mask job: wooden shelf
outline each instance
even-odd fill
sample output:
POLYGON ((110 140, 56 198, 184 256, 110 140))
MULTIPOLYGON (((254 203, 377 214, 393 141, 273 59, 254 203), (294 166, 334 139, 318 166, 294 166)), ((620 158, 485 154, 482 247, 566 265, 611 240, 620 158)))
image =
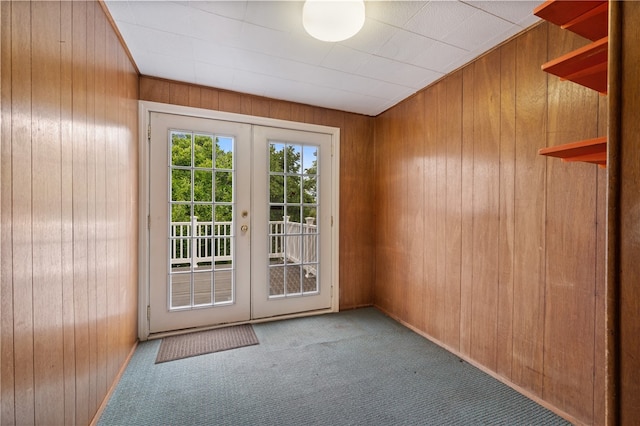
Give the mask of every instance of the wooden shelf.
POLYGON ((608 36, 607 36, 588 45, 548 62, 542 66, 542 70, 557 76, 564 80, 568 80, 597 91, 603 94, 607 94, 607 84, 608 36))
POLYGON ((607 140, 606 136, 592 139, 570 143, 558 146, 543 148, 538 151, 538 154, 560 158, 564 161, 568 162, 579 161, 597 164, 601 167, 606 167, 607 140))
POLYGON ((595 8, 590 10, 569 22, 560 26, 562 29, 566 29, 593 41, 596 41, 608 35, 608 2, 604 2, 595 8))
MULTIPOLYGON (((542 66, 542 70, 557 76, 562 80, 568 80, 596 91, 602 94, 607 94, 608 88, 608 0, 549 0, 534 9, 534 15, 593 41, 590 44, 546 63, 542 66)), ((597 164, 601 167, 606 167, 607 145, 606 137, 592 139, 551 147, 540 149, 538 154, 561 158, 564 161, 579 161, 597 164)))
POLYGON ((549 0, 534 9, 534 15, 559 26, 562 26, 572 21, 593 9, 603 4, 608 4, 607 0, 579 1, 549 0))

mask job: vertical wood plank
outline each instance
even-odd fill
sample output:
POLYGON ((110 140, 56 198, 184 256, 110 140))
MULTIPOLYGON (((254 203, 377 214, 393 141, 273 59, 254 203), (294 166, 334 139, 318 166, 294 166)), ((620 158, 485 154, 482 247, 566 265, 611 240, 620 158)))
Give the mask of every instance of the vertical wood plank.
POLYGON ((447 113, 446 90, 445 81, 440 81, 433 87, 436 103, 434 114, 436 122, 434 146, 434 160, 431 164, 434 168, 435 196, 431 201, 434 205, 435 244, 433 256, 435 260, 434 290, 435 299, 432 305, 434 312, 434 337, 441 341, 445 342, 445 327, 448 315, 446 303, 447 295, 446 247, 447 243, 446 224, 447 180, 446 170, 447 164, 447 113))
POLYGON ((99 5, 90 2, 87 6, 87 19, 86 23, 87 33, 86 47, 87 75, 86 85, 87 89, 86 107, 87 127, 87 160, 86 165, 87 173, 87 298, 88 344, 87 348, 88 354, 88 412, 93 413, 97 410, 99 402, 98 397, 98 368, 97 349, 98 345, 97 326, 97 300, 96 283, 97 279, 96 262, 96 241, 97 237, 96 228, 97 219, 96 212, 96 170, 97 166, 96 139, 97 132, 95 115, 96 115, 96 16, 100 17, 99 5))
POLYGON ((76 365, 75 384, 75 417, 72 423, 83 424, 89 423, 89 367, 88 290, 87 286, 88 276, 88 222, 87 213, 88 207, 87 128, 87 27, 87 2, 73 2, 73 89, 73 139, 71 157, 73 161, 73 202, 69 203, 73 209, 73 281, 75 340, 75 361, 76 365))
POLYGON ((462 72, 458 71, 450 76, 444 83, 446 90, 446 115, 444 123, 445 127, 446 157, 446 189, 445 193, 446 203, 445 227, 446 231, 445 256, 445 309, 444 336, 443 340, 449 347, 458 350, 460 346, 460 313, 461 283, 461 228, 462 212, 461 205, 462 183, 462 85, 463 79, 462 72))
MULTIPOLYGON (((143 100, 153 101, 163 103, 171 103, 170 88, 170 84, 166 81, 144 76, 141 76, 139 80, 140 99, 143 100)), ((98 34, 97 28, 95 33, 98 34)), ((98 22, 99 18, 95 21, 98 22)))
MULTIPOLYGON (((406 149, 399 149, 395 145, 390 151, 392 162, 391 172, 388 176, 395 190, 392 194, 392 203, 396 206, 392 213, 393 221, 391 227, 394 237, 391 243, 393 255, 393 279, 390 288, 390 301, 391 311, 396 313, 401 320, 407 321, 407 300, 401 295, 404 290, 407 278, 408 262, 407 256, 403 256, 408 243, 409 223, 407 209, 408 174, 406 168, 407 154, 406 149)), ((403 148, 406 143, 407 116, 405 108, 398 108, 393 113, 394 119, 391 126, 395 141, 401 141, 403 148)), ((331 111, 323 111, 323 117, 322 122, 330 125, 334 117, 331 111)))
POLYGON ((251 104, 251 110, 250 114, 256 116, 269 117, 270 111, 270 105, 268 100, 263 98, 253 98, 251 104))
MULTIPOLYGON (((64 386, 63 402, 65 424, 76 424, 76 366, 74 286, 74 220, 73 203, 74 199, 73 188, 73 171, 74 167, 73 148, 73 133, 74 119, 73 100, 74 96, 83 99, 84 93, 74 92, 73 82, 74 74, 74 54, 78 49, 74 32, 84 25, 75 21, 71 2, 60 2, 60 22, 59 26, 60 54, 60 132, 61 154, 61 241, 62 283, 62 304, 63 364, 64 386)), ((86 35, 82 33, 83 40, 86 35)))
MULTIPOLYGON (((0 44, 0 178, 5 177, 2 175, 3 159, 3 153, 4 148, 2 142, 3 138, 8 136, 8 132, 4 129, 3 123, 8 119, 7 109, 3 108, 3 102, 6 106, 8 99, 4 99, 3 90, 7 87, 4 83, 3 74, 5 70, 3 66, 3 61, 7 59, 5 52, 6 47, 4 41, 7 34, 0 28, 0 35, 1 39, 0 44)), ((2 220, 3 204, 2 200, 3 184, 0 179, 0 260, 2 257, 2 252, 3 242, 2 235, 4 226, 2 220)), ((2 361, 3 357, 3 342, 1 336, 0 339, 0 396, 3 395, 2 379, 3 375, 2 361)), ((8 12, 0 4, 0 26, 9 25, 7 20, 2 17, 8 12)), ((0 261, 0 298, 3 292, 2 288, 4 267, 0 261)), ((3 305, 0 300, 0 335, 3 329, 2 325, 3 319, 3 305)), ((0 425, 2 422, 2 415, 3 411, 1 401, 0 403, 0 425)), ((13 399, 13 394, 10 398, 13 399)))
POLYGON ((499 177, 500 93, 500 50, 495 50, 475 62, 474 127, 473 221, 473 249, 475 258, 483 260, 473 263, 472 276, 473 282, 472 299, 471 356, 484 365, 495 371, 497 346, 496 337, 497 324, 498 272, 498 259, 497 252, 499 231, 499 177))
MULTIPOLYGON (((382 160, 385 151, 384 146, 387 123, 387 115, 384 113, 377 117, 374 123, 374 154, 373 158, 375 182, 374 183, 374 208, 376 212, 375 216, 374 229, 377 230, 375 239, 374 264, 379 266, 379 262, 384 260, 383 249, 384 238, 383 218, 385 214, 382 204, 386 194, 384 192, 385 186, 381 179, 376 178, 385 171, 385 165, 382 160)), ((381 307, 383 298, 381 294, 384 280, 382 275, 386 273, 386 268, 376 269, 375 279, 373 283, 372 295, 375 305, 381 307)))
POLYGON ((12 68, 12 2, 0 2, 0 165, 0 396, 0 424, 11 424, 16 423, 14 406, 14 353, 13 324, 14 320, 13 291, 13 285, 12 208, 12 130, 13 119, 12 112, 13 95, 12 86, 13 75, 12 68))
POLYGON ((282 101, 274 100, 269 100, 269 116, 272 118, 287 120, 291 120, 291 110, 292 108, 291 103, 282 101))
MULTIPOLYGON (((117 159, 116 168, 117 172, 114 180, 118 190, 117 197, 117 216, 116 235, 119 248, 117 252, 117 281, 118 285, 117 294, 117 311, 115 316, 117 320, 117 342, 116 374, 118 373, 117 369, 126 358, 127 348, 126 342, 128 336, 126 316, 128 306, 128 289, 120 284, 126 282, 129 265, 129 251, 126 249, 128 245, 126 236, 129 231, 130 220, 136 220, 129 215, 128 172, 128 163, 127 112, 128 95, 125 85, 127 56, 120 50, 116 50, 113 61, 117 66, 116 92, 118 104, 118 123, 121 123, 117 131, 115 159, 117 159)), ((199 105, 200 101, 199 92, 199 87, 189 86, 189 104, 199 105)))
POLYGON ((501 78, 500 97, 501 106, 500 123, 500 161, 499 242, 498 259, 499 263, 497 337, 497 361, 496 371, 501 375, 507 378, 511 378, 512 347, 513 329, 513 280, 514 274, 513 267, 514 245, 514 203, 515 129, 516 125, 515 112, 516 56, 517 42, 513 41, 500 48, 501 62, 500 74, 501 78))
MULTIPOLYGON (((115 377, 119 367, 118 361, 119 339, 118 313, 119 291, 118 232, 118 219, 119 211, 118 200, 120 188, 118 186, 118 129, 113 126, 107 126, 105 145, 106 152, 105 171, 105 210, 107 223, 106 230, 106 257, 107 261, 106 278, 107 336, 107 378, 115 377)), ((106 61, 109 65, 106 80, 106 115, 107 123, 118 123, 118 89, 117 54, 119 42, 116 36, 110 30, 106 35, 106 61)), ((183 104, 188 103, 188 88, 184 86, 171 84, 170 92, 173 100, 177 103, 183 104)))
MULTIPOLYGON (((606 169, 598 168, 597 173, 596 224, 595 295, 594 338, 594 375, 593 424, 606 424, 605 406, 606 396, 605 370, 606 362, 606 269, 606 232, 607 182, 608 174, 606 169)), ((600 96, 598 108, 598 136, 606 136, 608 129, 608 96, 600 96)))
MULTIPOLYGON (((609 78, 608 96, 609 98, 608 113, 609 126, 607 130, 607 169, 608 173, 606 218, 605 298, 605 393, 604 408, 605 424, 622 424, 622 419, 628 414, 637 419, 632 407, 628 413, 623 412, 624 406, 632 397, 627 396, 625 379, 622 375, 623 357, 621 350, 631 351, 633 355, 637 354, 638 345, 622 346, 624 336, 621 324, 623 305, 620 299, 623 292, 621 287, 624 277, 621 267, 621 253, 625 248, 622 232, 621 203, 623 162, 621 158, 627 135, 625 131, 633 130, 632 125, 625 129, 623 118, 628 111, 624 110, 623 93, 637 85, 637 79, 623 73, 625 38, 628 30, 624 25, 625 10, 623 2, 610 2, 609 7, 609 23, 608 58, 607 71, 618 78, 609 78)), ((632 387, 631 394, 639 395, 632 387)))
POLYGON ((424 281, 425 289, 423 298, 425 330, 429 335, 434 337, 438 335, 439 329, 437 314, 438 288, 436 279, 437 275, 437 260, 433 249, 437 242, 437 231, 436 224, 437 212, 435 202, 437 195, 436 167, 437 163, 437 128, 438 94, 433 86, 424 91, 424 126, 425 130, 424 143, 424 165, 423 184, 425 193, 423 198, 424 220, 424 238, 423 261, 424 281))
POLYGON ((292 120, 298 122, 309 123, 313 122, 313 112, 314 108, 308 105, 294 104, 292 107, 292 120))
POLYGON ((215 110, 219 110, 219 93, 217 90, 208 88, 201 88, 201 103, 203 108, 215 110))
POLYGON ((461 274, 460 349, 461 353, 469 355, 471 351, 472 301, 473 278, 472 278, 474 258, 473 247, 473 187, 474 149, 474 111, 475 62, 463 68, 463 96, 462 119, 462 182, 461 205, 462 212, 461 229, 461 274))
POLYGON ((123 365, 133 345, 137 340, 137 301, 138 287, 126 283, 137 283, 137 241, 132 236, 138 235, 137 221, 138 221, 137 197, 138 178, 137 169, 138 161, 136 136, 138 132, 137 107, 138 92, 136 83, 137 79, 137 73, 124 49, 119 49, 119 56, 121 64, 120 95, 121 102, 120 117, 121 127, 120 138, 122 171, 120 179, 123 190, 121 194, 124 215, 120 226, 121 264, 122 272, 119 292, 122 297, 120 312, 121 319, 120 336, 121 356, 119 360, 119 366, 123 365))
POLYGON ((138 335, 137 320, 138 304, 138 240, 134 237, 139 235, 138 220, 138 190, 139 186, 138 175, 139 154, 138 149, 138 130, 139 126, 138 109, 138 101, 139 97, 137 81, 138 74, 134 65, 128 59, 123 50, 126 69, 126 92, 128 111, 126 122, 128 126, 127 132, 125 136, 128 141, 126 159, 128 163, 127 167, 128 175, 125 179, 128 187, 128 192, 126 196, 129 215, 127 222, 129 226, 128 232, 125 233, 124 238, 128 244, 127 254, 128 264, 128 273, 124 282, 134 284, 125 286, 129 300, 128 307, 124 307, 127 318, 125 341, 123 346, 124 350, 123 361, 128 357, 131 347, 137 341, 138 335))
POLYGON ((244 94, 240 96, 240 108, 239 113, 247 115, 251 115, 253 106, 252 105, 255 100, 260 98, 258 98, 254 96, 244 94))
MULTIPOLYGON (((182 84, 170 82, 169 85, 169 97, 170 103, 177 105, 189 106, 190 86, 182 84)), ((112 45, 114 50, 109 51, 108 59, 113 60, 115 59, 115 50, 116 46, 112 45)), ((113 42, 109 34, 109 40, 112 44, 113 42)))
MULTIPOLYGON (((382 233, 384 228, 381 226, 384 213, 382 206, 382 201, 384 198, 383 188, 384 190, 383 181, 377 177, 384 171, 384 165, 381 159, 384 152, 384 148, 386 121, 386 113, 383 113, 374 119, 373 144, 373 173, 376 178, 373 182, 374 188, 373 202, 376 213, 374 216, 374 227, 377 231, 374 240, 375 248, 373 253, 374 265, 378 265, 383 258, 382 249, 382 233)), ((383 282, 382 276, 385 272, 386 268, 376 269, 375 278, 372 283, 372 298, 377 307, 382 307, 379 291, 382 287, 381 283, 383 282)))
POLYGON ((640 291, 638 287, 640 243, 637 230, 640 219, 640 168, 638 164, 638 137, 640 126, 637 117, 637 102, 633 94, 640 92, 640 80, 637 73, 640 62, 640 53, 637 47, 640 25, 640 4, 633 2, 611 2, 610 9, 611 21, 618 27, 611 30, 609 45, 611 55, 609 64, 611 75, 619 78, 610 80, 610 105, 609 152, 609 191, 608 222, 610 233, 608 237, 608 289, 612 303, 607 304, 611 311, 606 314, 616 319, 612 325, 620 327, 611 330, 616 343, 612 375, 615 381, 610 391, 617 400, 617 405, 608 407, 612 415, 608 416, 624 426, 634 424, 640 416, 640 344, 637 337, 640 333, 640 291))
POLYGON ((36 413, 35 418, 36 423, 64 424, 64 402, 62 297, 61 206, 62 202, 61 185, 61 162, 60 96, 61 85, 60 62, 60 2, 37 2, 31 4, 33 36, 32 116, 32 165, 34 172, 32 177, 33 245, 33 315, 34 339, 34 384, 36 413))
POLYGON ((242 113, 241 102, 241 95, 237 93, 225 91, 221 91, 219 94, 219 106, 221 111, 233 112, 238 113, 242 113))
POLYGON ((188 105, 194 107, 199 108, 203 108, 202 101, 202 91, 200 87, 191 85, 187 88, 189 89, 188 96, 188 105))
POLYGON ((407 122, 405 126, 405 138, 402 150, 407 154, 405 164, 407 184, 407 254, 406 288, 399 297, 406 301, 407 307, 406 321, 411 324, 422 329, 424 328, 424 285, 423 281, 424 273, 424 193, 424 110, 425 103, 423 92, 411 97, 406 103, 407 113, 407 122))
MULTIPOLYGON (((398 289, 403 281, 405 265, 401 256, 404 252, 403 247, 406 237, 406 209, 402 202, 406 203, 406 176, 401 168, 402 151, 392 144, 388 145, 387 152, 389 162, 386 176, 388 180, 389 201, 395 208, 390 210, 387 216, 386 226, 389 231, 387 242, 389 250, 389 262, 385 264, 390 266, 390 280, 384 285, 388 286, 386 293, 388 297, 388 308, 390 312, 395 312, 400 319, 404 320, 404 301, 398 298, 398 289)), ((389 130, 393 140, 402 141, 403 118, 402 113, 398 108, 391 112, 391 117, 389 130)), ((316 111, 316 116, 321 112, 320 123, 326 123, 329 117, 326 111, 316 111)))
MULTIPOLYGON (((359 123, 358 127, 347 127, 347 132, 356 135, 352 144, 360 152, 357 156, 360 172, 356 179, 357 185, 364 185, 365 190, 358 193, 357 197, 351 198, 360 201, 352 204, 357 205, 359 213, 355 216, 366 219, 357 221, 360 239, 354 240, 351 247, 345 246, 345 253, 357 253, 355 257, 360 273, 352 277, 352 286, 355 290, 355 297, 353 305, 357 307, 369 306, 373 304, 373 284, 376 276, 375 255, 375 233, 368 232, 366 228, 375 229, 375 219, 369 206, 374 206, 374 167, 374 135, 373 118, 359 116, 353 119, 359 123), (367 236, 362 238, 363 234, 367 236)), ((354 191, 358 186, 353 186, 354 191)))
POLYGON ((31 68, 31 5, 25 2, 12 3, 11 11, 12 97, 11 151, 13 164, 21 166, 12 169, 12 241, 13 255, 12 259, 13 279, 13 320, 14 394, 14 421, 18 424, 35 424, 33 303, 32 206, 32 166, 31 121, 32 117, 31 68))
POLYGON ((107 156, 106 143, 107 137, 106 130, 108 121, 106 115, 107 107, 106 100, 107 94, 106 81, 108 64, 106 43, 107 29, 106 21, 96 11, 95 28, 95 60, 96 64, 95 85, 95 124, 96 166, 95 170, 96 180, 96 215, 95 219, 96 227, 96 246, 95 250, 96 268, 96 329, 97 357, 96 376, 97 401, 102 401, 106 394, 109 385, 107 375, 107 320, 108 316, 107 305, 107 272, 106 225, 107 221, 106 210, 106 168, 107 156))
POLYGON ((547 60, 547 24, 541 24, 517 39, 516 66, 516 146, 515 150, 514 261, 514 298, 512 379, 514 383, 538 395, 542 394, 543 365, 544 297, 544 238, 546 202, 545 191, 545 160, 536 151, 546 143, 546 103, 547 77, 538 67, 547 60))

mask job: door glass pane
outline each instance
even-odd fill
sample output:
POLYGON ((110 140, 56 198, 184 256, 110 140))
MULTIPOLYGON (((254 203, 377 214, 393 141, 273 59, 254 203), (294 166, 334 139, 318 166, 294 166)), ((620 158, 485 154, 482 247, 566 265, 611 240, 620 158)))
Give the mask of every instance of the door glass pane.
POLYGON ((169 165, 171 178, 170 225, 170 292, 170 310, 234 303, 234 282, 233 253, 234 236, 231 231, 233 227, 234 175, 233 159, 234 141, 232 137, 181 131, 171 131, 171 161, 169 165))
POLYGON ((215 204, 215 220, 216 224, 225 224, 230 226, 232 220, 233 214, 233 206, 226 204, 215 204))
POLYGON ((191 201, 191 170, 177 169, 173 169, 171 172, 172 185, 171 188, 172 197, 172 201, 191 201))
POLYGON ((285 161, 284 148, 285 150, 285 144, 276 142, 272 142, 270 145, 270 172, 275 173, 279 172, 284 173, 285 169, 284 167, 285 161))
POLYGON ((219 304, 222 303, 228 303, 233 301, 233 296, 234 282, 233 284, 234 275, 232 269, 223 269, 215 271, 215 291, 214 295, 215 299, 215 303, 219 304))
POLYGON ((285 267, 286 289, 287 295, 301 295, 301 290, 300 265, 288 265, 285 267))
POLYGON ((191 133, 176 132, 172 132, 171 137, 171 166, 180 166, 191 167, 191 150, 192 146, 191 133))
POLYGON ((298 145, 285 144, 285 160, 286 172, 291 175, 295 174, 299 174, 303 171, 301 170, 302 156, 302 146, 298 145))
POLYGON ((301 195, 300 176, 286 176, 286 200, 288 204, 296 203, 300 203, 301 195))
POLYGON ((184 271, 184 268, 189 266, 191 262, 191 223, 188 219, 191 215, 191 206, 187 204, 173 204, 171 207, 171 215, 172 219, 169 236, 170 238, 169 245, 170 249, 171 271, 184 271))
POLYGON ((233 138, 220 136, 217 138, 216 149, 216 169, 221 170, 231 170, 235 168, 233 166, 234 162, 234 144, 233 138))
POLYGON ((213 276, 213 272, 197 272, 193 274, 194 290, 194 305, 210 305, 212 302, 213 276))
POLYGON ((225 202, 229 203, 233 201, 233 172, 228 172, 216 172, 215 192, 216 196, 216 202, 225 202))
POLYGON ((271 187, 270 195, 270 199, 271 203, 284 203, 284 174, 274 174, 270 176, 270 189, 271 187))
POLYGON ((303 296, 307 294, 315 294, 319 291, 317 275, 318 265, 318 231, 316 221, 319 206, 317 196, 317 163, 319 146, 312 145, 292 144, 270 140, 269 206, 269 288, 267 293, 270 298, 303 296))
POLYGON ((193 209, 194 215, 197 219, 197 227, 195 235, 200 236, 211 236, 211 231, 206 227, 208 226, 210 227, 212 223, 212 215, 213 207, 211 203, 199 203, 193 205, 193 209))
POLYGON ((195 167, 200 167, 210 169, 213 163, 213 150, 214 140, 211 135, 195 135, 194 140, 194 159, 195 167))
POLYGON ((170 308, 183 308, 191 306, 191 275, 187 270, 186 274, 185 271, 173 272, 170 275, 170 287, 171 285, 170 304, 170 308))
POLYGON ((269 290, 269 297, 281 297, 285 295, 284 288, 284 279, 285 281, 284 272, 284 265, 275 262, 270 265, 269 270, 269 277, 270 281, 269 290))
POLYGON ((303 178, 304 180, 303 185, 304 193, 303 191, 304 201, 302 201, 306 204, 317 204, 317 177, 314 175, 307 175, 303 178))
POLYGON ((212 202, 212 177, 213 173, 209 170, 194 170, 194 177, 193 181, 194 183, 193 187, 194 201, 199 202, 212 202))

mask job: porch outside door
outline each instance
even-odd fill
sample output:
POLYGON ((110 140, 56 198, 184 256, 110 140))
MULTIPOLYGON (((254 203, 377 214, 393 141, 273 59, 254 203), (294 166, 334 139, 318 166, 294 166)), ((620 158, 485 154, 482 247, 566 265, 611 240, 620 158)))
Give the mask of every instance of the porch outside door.
POLYGON ((331 219, 330 196, 331 136, 326 134, 265 127, 241 123, 152 112, 150 117, 149 178, 149 332, 154 333, 245 321, 254 319, 329 308, 331 304, 331 219))

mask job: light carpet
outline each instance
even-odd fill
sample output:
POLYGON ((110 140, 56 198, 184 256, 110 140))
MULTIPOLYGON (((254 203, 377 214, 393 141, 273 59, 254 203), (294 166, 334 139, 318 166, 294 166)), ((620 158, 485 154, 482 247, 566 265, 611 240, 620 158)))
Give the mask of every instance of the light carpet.
POLYGON ((568 425, 566 421, 538 404, 372 308, 253 325, 261 344, 159 364, 154 363, 160 341, 142 342, 138 347, 99 421, 99 425, 438 425, 568 425))

